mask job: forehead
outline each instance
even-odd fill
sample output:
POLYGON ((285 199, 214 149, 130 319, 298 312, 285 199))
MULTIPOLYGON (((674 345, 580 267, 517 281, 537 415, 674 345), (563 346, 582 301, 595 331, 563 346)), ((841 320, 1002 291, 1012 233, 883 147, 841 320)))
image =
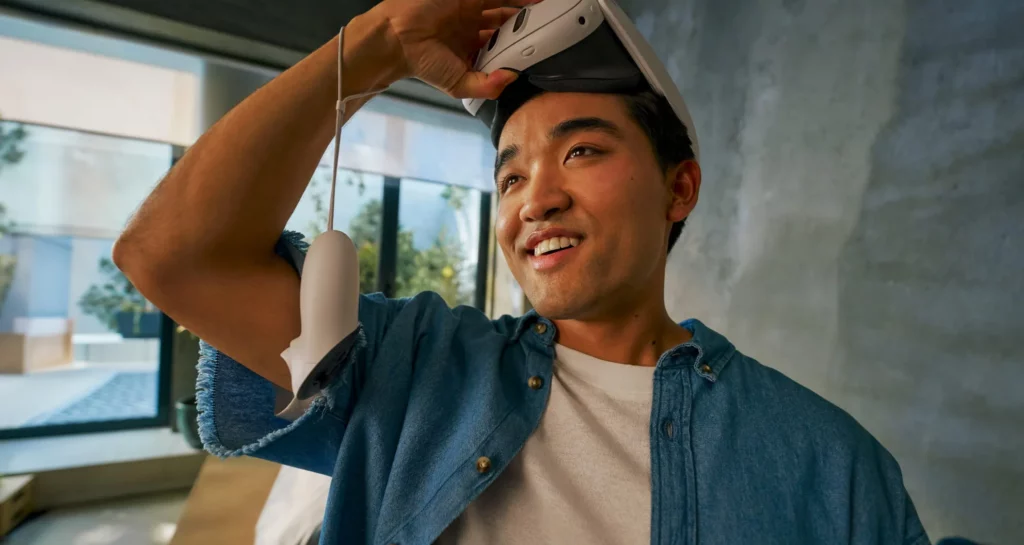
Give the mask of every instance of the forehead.
POLYGON ((572 93, 548 92, 531 99, 516 110, 502 129, 498 150, 528 138, 532 140, 542 133, 546 133, 557 124, 568 119, 586 117, 601 117, 613 122, 624 130, 629 130, 630 120, 627 114, 624 101, 616 95, 589 93, 572 93))

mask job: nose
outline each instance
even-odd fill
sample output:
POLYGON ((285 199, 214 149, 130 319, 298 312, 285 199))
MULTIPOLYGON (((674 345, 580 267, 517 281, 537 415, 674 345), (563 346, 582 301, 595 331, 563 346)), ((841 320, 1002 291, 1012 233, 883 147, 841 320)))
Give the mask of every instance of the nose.
POLYGON ((534 222, 548 220, 572 206, 572 199, 570 194, 564 190, 561 182, 553 177, 541 175, 535 177, 527 185, 524 203, 520 210, 520 220, 524 222, 534 222))

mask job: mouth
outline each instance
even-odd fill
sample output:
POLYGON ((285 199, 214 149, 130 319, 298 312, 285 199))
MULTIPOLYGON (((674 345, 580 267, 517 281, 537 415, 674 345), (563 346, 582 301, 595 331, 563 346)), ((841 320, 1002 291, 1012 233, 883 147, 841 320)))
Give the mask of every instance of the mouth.
POLYGON ((536 257, 553 254, 571 249, 576 247, 580 244, 582 239, 579 237, 564 237, 553 237, 542 241, 535 246, 532 251, 527 251, 529 255, 536 257))
POLYGON ((571 236, 551 236, 527 246, 525 251, 528 261, 533 269, 538 272, 553 271, 568 262, 579 251, 578 247, 583 243, 583 237, 575 233, 564 233, 571 236))

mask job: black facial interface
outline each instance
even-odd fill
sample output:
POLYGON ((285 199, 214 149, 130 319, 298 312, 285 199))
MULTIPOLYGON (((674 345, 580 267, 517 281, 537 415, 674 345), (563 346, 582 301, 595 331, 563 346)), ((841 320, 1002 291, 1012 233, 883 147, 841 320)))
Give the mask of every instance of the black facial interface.
POLYGON ((518 108, 535 96, 543 92, 634 93, 651 89, 645 77, 607 22, 603 23, 584 39, 570 47, 520 72, 520 77, 504 91, 497 100, 486 100, 475 115, 491 129, 492 143, 496 146, 505 123, 518 108))

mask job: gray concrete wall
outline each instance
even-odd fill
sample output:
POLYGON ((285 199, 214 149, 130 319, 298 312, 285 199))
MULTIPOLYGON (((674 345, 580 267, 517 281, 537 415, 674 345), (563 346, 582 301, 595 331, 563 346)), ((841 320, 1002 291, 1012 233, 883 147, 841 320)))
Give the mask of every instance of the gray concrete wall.
POLYGON ((701 142, 704 181, 700 203, 670 261, 667 288, 668 308, 675 318, 698 317, 729 336, 743 351, 778 369, 849 411, 895 455, 932 540, 958 533, 987 543, 1024 544, 1024 183, 1024 4, 1016 0, 954 1, 841 0, 621 0, 663 59, 689 103, 701 142))

